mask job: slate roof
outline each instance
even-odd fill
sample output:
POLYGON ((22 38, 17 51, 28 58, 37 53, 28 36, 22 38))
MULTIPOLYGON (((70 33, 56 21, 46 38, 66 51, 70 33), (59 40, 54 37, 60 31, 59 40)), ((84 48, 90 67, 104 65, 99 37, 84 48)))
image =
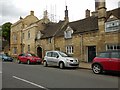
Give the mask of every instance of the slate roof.
POLYGON ((113 15, 119 19, 120 19, 120 7, 109 11, 107 11, 107 15, 106 19, 107 19, 111 16, 109 15, 113 15))
POLYGON ((93 17, 89 17, 78 21, 72 22, 69 23, 69 25, 74 31, 74 33, 81 33, 91 31, 98 30, 98 17, 91 16, 93 17))
POLYGON ((73 32, 73 34, 80 33, 89 32, 90 31, 94 31, 98 30, 98 17, 93 16, 80 20, 72 22, 69 22, 61 31, 57 32, 56 36, 63 36, 64 34, 65 29, 66 31, 67 26, 70 26, 72 28, 73 32))
POLYGON ((41 39, 53 37, 57 32, 58 31, 59 31, 64 23, 64 21, 60 21, 59 23, 51 23, 47 24, 46 28, 42 31, 43 35, 41 38, 41 39))
MULTIPOLYGON (((81 33, 94 31, 98 31, 98 17, 94 16, 92 16, 84 19, 83 19, 71 22, 68 23, 64 28, 60 29, 61 26, 63 25, 64 21, 60 21, 59 23, 52 23, 48 24, 48 25, 44 31, 43 33, 45 34, 41 37, 43 38, 46 38, 56 36, 63 36, 64 35, 64 31, 65 31, 68 25, 73 29, 74 33, 72 34, 81 33)), ((109 18, 109 17, 111 14, 117 17, 118 18, 120 18, 120 14, 119 11, 120 13, 120 8, 118 8, 108 11, 107 12, 107 18, 105 19, 109 18)))

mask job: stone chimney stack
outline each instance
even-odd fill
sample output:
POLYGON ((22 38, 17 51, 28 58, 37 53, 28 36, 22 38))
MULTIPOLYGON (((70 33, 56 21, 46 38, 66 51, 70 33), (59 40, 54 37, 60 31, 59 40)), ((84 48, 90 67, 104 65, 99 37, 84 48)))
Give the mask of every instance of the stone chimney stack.
POLYGON ((34 15, 34 11, 30 11, 30 15, 34 15))
POLYGON ((118 3, 118 8, 120 8, 120 0, 118 3))
POLYGON ((99 5, 100 1, 99 3, 99 0, 95 0, 95 11, 97 12, 99 5))
POLYGON ((48 14, 47 10, 45 10, 43 16, 43 23, 45 23, 46 24, 50 22, 49 17, 48 19, 48 14))
POLYGON ((86 12, 86 18, 90 17, 90 10, 87 9, 86 12))
POLYGON ((106 16, 106 1, 104 0, 97 0, 99 1, 98 10, 97 9, 98 13, 98 18, 101 18, 99 19, 104 18, 105 20, 106 16))
POLYGON ((43 18, 48 18, 48 13, 46 9, 44 12, 44 14, 43 18))

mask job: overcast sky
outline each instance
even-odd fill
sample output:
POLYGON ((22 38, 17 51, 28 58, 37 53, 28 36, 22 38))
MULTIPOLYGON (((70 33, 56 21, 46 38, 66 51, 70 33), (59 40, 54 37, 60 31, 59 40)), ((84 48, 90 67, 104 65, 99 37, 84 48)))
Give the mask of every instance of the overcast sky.
MULTIPOLYGON (((14 23, 19 20, 19 17, 22 16, 23 18, 28 15, 29 15, 31 10, 33 10, 36 17, 37 15, 38 19, 41 19, 43 16, 43 11, 45 11, 47 9, 49 16, 49 18, 55 21, 62 20, 64 19, 64 15, 65 5, 69 6, 68 7, 69 13, 69 20, 72 21, 73 21, 85 18, 85 10, 88 9, 92 11, 96 10, 95 9, 95 0, 0 0, 0 25, 5 24, 3 23, 9 22, 14 23)), ((106 3, 107 11, 113 9, 118 8, 118 3, 120 0, 106 0, 106 3)))

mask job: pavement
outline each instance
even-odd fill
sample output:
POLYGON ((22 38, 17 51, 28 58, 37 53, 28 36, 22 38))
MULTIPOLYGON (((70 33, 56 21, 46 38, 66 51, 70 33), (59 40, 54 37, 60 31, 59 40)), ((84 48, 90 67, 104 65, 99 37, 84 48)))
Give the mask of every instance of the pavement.
POLYGON ((80 61, 79 68, 86 69, 90 69, 91 71, 91 64, 93 63, 81 62, 80 61))

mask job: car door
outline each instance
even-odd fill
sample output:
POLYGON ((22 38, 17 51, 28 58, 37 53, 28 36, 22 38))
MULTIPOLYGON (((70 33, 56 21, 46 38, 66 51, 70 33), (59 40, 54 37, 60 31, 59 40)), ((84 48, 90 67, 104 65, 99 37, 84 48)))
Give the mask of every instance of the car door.
POLYGON ((56 66, 58 65, 59 59, 59 54, 57 52, 53 52, 52 55, 52 64, 56 66))
POLYGON ((20 54, 19 56, 19 60, 22 62, 25 62, 25 54, 20 54))
POLYGON ((48 64, 52 65, 52 52, 47 52, 46 57, 45 55, 45 60, 46 60, 48 64))
POLYGON ((110 57, 110 53, 108 52, 102 52, 104 53, 100 53, 99 58, 98 58, 100 63, 101 63, 102 66, 104 70, 109 70, 110 66, 110 61, 109 63, 110 57))
POLYGON ((111 57, 109 61, 110 65, 109 63, 110 67, 110 70, 115 71, 120 71, 120 52, 111 52, 111 56, 110 54, 111 57))
POLYGON ((24 55, 23 59, 24 57, 24 62, 28 62, 27 61, 29 58, 30 57, 28 53, 24 54, 24 55))

